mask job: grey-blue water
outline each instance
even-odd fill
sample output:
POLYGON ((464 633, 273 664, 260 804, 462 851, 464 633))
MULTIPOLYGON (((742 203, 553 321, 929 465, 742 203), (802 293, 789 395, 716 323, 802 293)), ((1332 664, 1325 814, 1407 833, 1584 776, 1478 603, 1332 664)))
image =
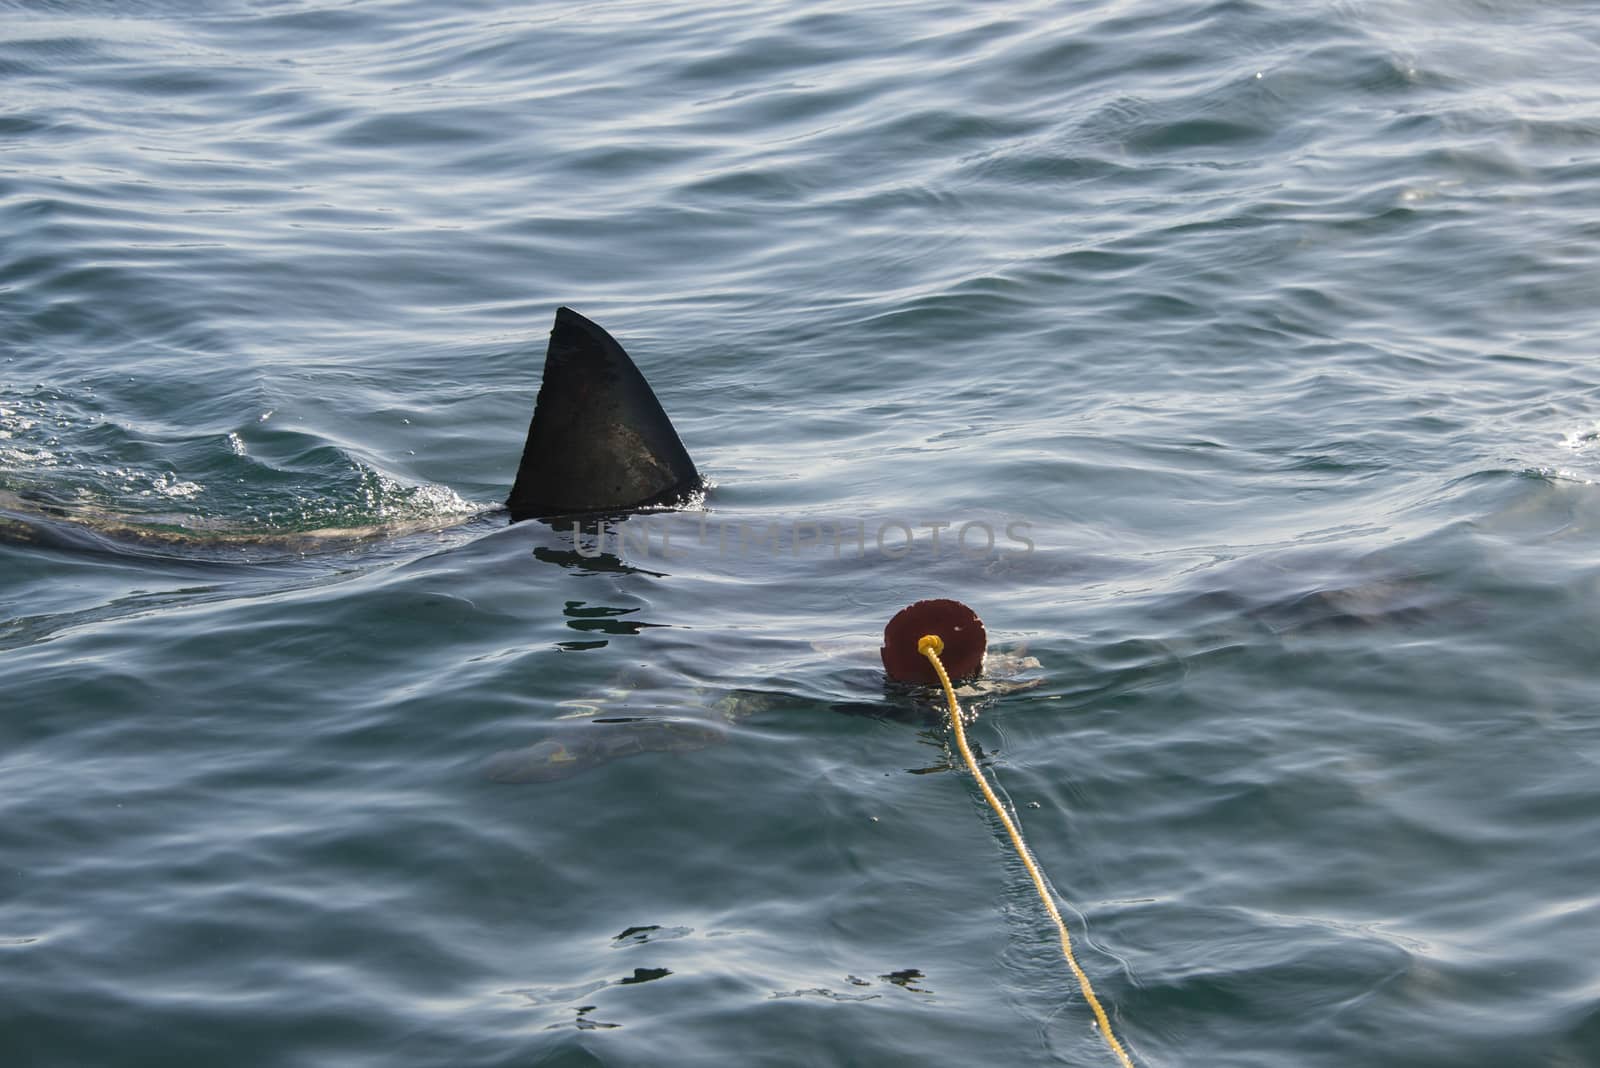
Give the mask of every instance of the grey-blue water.
POLYGON ((0 1058, 8 1067, 1112 1064, 1025 876, 937 726, 884 688, 875 653, 884 621, 917 597, 960 597, 984 615, 995 648, 1037 656, 1036 687, 980 699, 973 734, 1073 920, 1082 960, 1140 1066, 1600 1066, 1600 436, 1600 20, 1592 3, 1485 0, 803 4, 0 1, 0 602, 0 1058), (567 303, 608 327, 639 362, 713 487, 700 511, 632 518, 600 557, 592 537, 495 513, 516 471, 554 307, 567 303), (514 751, 581 755, 532 782, 495 781, 514 751), (390 535, 352 543, 307 532, 377 525, 390 535))

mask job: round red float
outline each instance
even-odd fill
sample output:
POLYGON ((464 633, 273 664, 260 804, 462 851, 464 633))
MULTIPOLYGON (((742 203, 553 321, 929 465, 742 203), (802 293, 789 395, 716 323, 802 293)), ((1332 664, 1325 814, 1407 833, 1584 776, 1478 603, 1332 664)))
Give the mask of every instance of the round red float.
POLYGON ((940 657, 952 681, 974 677, 981 671, 987 640, 984 624, 972 609, 958 601, 947 599, 930 599, 916 602, 897 613, 885 627, 881 656, 886 671, 891 678, 899 682, 922 685, 938 685, 938 677, 931 664, 917 649, 918 642, 924 635, 937 634, 945 645, 940 657))

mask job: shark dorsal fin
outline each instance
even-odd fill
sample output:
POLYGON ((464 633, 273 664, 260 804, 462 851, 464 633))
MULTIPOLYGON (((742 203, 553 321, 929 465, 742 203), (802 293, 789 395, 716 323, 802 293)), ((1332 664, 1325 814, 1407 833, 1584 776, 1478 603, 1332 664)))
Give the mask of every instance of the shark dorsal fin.
POLYGON ((703 482, 678 435, 642 374, 618 342, 598 325, 564 306, 556 310, 540 387, 521 463, 507 504, 514 522, 529 518, 625 510, 674 502, 698 490, 703 482))

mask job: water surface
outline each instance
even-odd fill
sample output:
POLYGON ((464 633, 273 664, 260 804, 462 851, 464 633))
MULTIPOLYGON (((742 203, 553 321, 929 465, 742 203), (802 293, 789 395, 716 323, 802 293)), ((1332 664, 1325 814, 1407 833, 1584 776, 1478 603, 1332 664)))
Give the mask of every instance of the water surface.
POLYGON ((1039 658, 1039 687, 981 701, 974 735, 1071 915, 1085 965, 1140 1065, 1600 1066, 1596 640, 1599 560, 1600 39, 1587 4, 1242 2, 869 5, 270 3, 0 2, 0 491, 183 533, 260 533, 267 541, 129 541, 50 521, 11 519, 0 552, 0 1023, 19 1065, 1110 1064, 1021 868, 933 724, 884 691, 874 652, 884 621, 919 596, 957 596, 980 610, 997 645, 1039 658), (521 450, 552 310, 563 303, 605 324, 636 357, 713 487, 700 513, 632 518, 620 552, 497 513, 521 450), (671 738, 549 782, 494 782, 493 755, 554 741, 579 747, 644 724, 671 738), (378 525, 393 536, 304 546, 306 532, 378 525))

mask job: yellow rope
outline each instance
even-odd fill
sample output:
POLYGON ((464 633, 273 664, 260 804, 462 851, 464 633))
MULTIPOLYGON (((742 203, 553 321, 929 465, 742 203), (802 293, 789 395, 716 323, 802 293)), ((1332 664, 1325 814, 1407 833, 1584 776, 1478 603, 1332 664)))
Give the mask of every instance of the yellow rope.
POLYGON ((939 635, 926 635, 918 641, 918 651, 930 661, 939 678, 948 701, 950 720, 957 745, 967 767, 979 785, 987 802, 1003 824, 1019 857, 1028 871, 1040 899, 1057 927, 1064 956, 1093 1012, 1104 1039, 1124 1068, 1134 1068, 1133 1062, 1113 1032, 1107 1014, 1096 995, 1088 977, 1075 958, 1068 929, 1036 863, 1020 832, 980 770, 966 741, 961 711, 948 675, 939 657, 945 647, 939 635))

